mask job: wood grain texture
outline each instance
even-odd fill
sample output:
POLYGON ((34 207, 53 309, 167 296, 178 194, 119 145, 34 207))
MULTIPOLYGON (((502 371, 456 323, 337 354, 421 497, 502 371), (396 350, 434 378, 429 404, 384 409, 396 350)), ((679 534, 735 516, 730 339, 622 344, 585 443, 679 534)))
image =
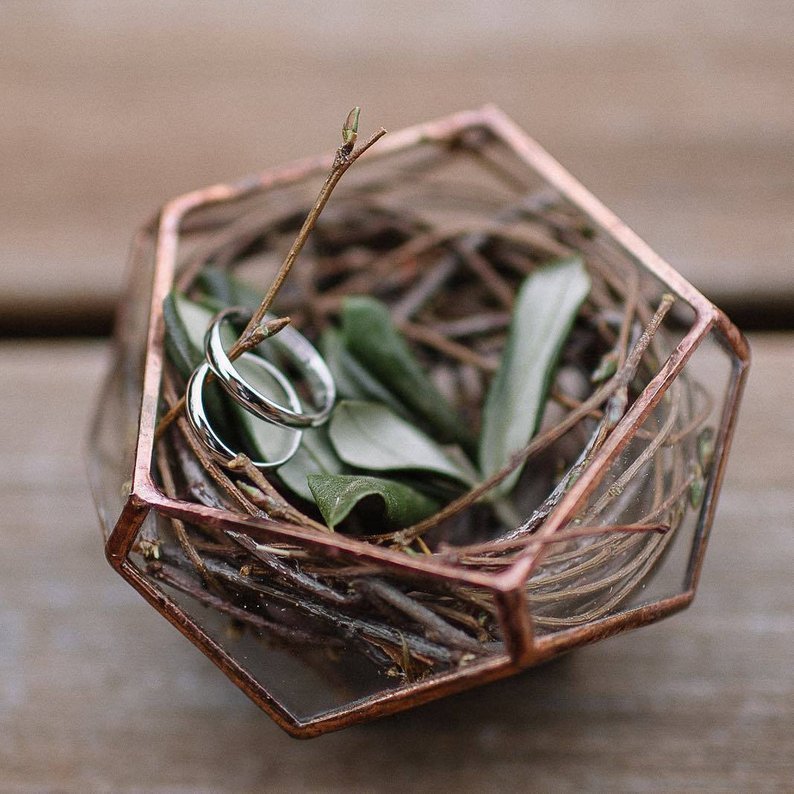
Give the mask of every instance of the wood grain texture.
POLYGON ((351 105, 363 105, 362 128, 402 126, 487 102, 500 104, 608 205, 717 302, 794 300, 791 265, 794 254, 794 102, 794 6, 786 0, 711 0, 637 4, 631 0, 526 3, 510 0, 498 4, 341 1, 333 5, 307 2, 214 4, 71 0, 67 2, 0 4, 0 172, 3 184, 0 218, 0 311, 7 316, 39 309, 50 322, 60 315, 108 310, 120 286, 126 248, 134 229, 166 199, 191 189, 335 147, 338 126, 351 105))
POLYGON ((662 623, 593 646, 538 670, 386 720, 307 742, 296 742, 280 731, 106 566, 83 471, 81 449, 106 353, 103 344, 0 344, 0 539, 0 790, 5 791, 521 791, 786 791, 794 778, 794 590, 794 483, 790 463, 794 434, 788 407, 794 387, 794 335, 753 337, 754 364, 698 596, 691 609, 662 623))

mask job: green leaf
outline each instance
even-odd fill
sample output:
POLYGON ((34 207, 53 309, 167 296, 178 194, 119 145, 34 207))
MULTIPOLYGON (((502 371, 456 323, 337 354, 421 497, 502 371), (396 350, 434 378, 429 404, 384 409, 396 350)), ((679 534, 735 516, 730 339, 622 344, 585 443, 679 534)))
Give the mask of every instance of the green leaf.
POLYGON ((360 107, 356 106, 350 112, 346 118, 342 128, 342 137, 344 145, 352 148, 356 141, 358 132, 360 112, 360 107))
POLYGON ((351 296, 345 300, 341 316, 344 345, 358 361, 416 415, 426 421, 436 438, 443 442, 457 442, 470 449, 473 445, 473 440, 466 426, 453 408, 435 386, 414 356, 403 337, 393 323, 389 310, 383 303, 369 296, 351 296))
POLYGON ((383 403, 397 414, 407 419, 411 419, 410 412, 393 394, 365 369, 359 362, 345 347, 339 332, 329 327, 320 338, 320 350, 331 372, 337 387, 337 393, 341 399, 363 400, 383 403))
MULTIPOLYGON (((213 315, 211 311, 189 300, 181 293, 174 290, 166 297, 163 307, 165 330, 165 347, 168 357, 186 382, 195 368, 204 360, 203 349, 203 340, 204 332, 213 315)), ((219 384, 209 384, 205 387, 204 396, 205 408, 213 426, 221 437, 229 444, 233 444, 236 437, 230 418, 230 406, 219 384)))
POLYGON ((342 401, 335 409, 330 422, 330 438, 340 458, 351 466, 370 471, 411 470, 427 471, 446 476, 467 485, 473 484, 473 476, 463 466, 450 458, 438 444, 411 424, 400 418, 385 406, 375 403, 355 401, 342 401))
POLYGON ((291 491, 310 502, 314 501, 313 493, 308 484, 308 476, 320 474, 342 474, 346 468, 336 453, 329 439, 326 426, 304 430, 301 444, 294 456, 277 470, 278 476, 291 491))
POLYGON ((408 526, 436 512, 438 504, 417 491, 402 483, 377 477, 354 475, 311 474, 308 481, 316 503, 329 527, 333 528, 348 516, 358 503, 367 498, 375 496, 382 501, 385 517, 393 525, 400 527, 408 526))
MULTIPOLYGON (((504 467, 514 453, 523 448, 538 430, 559 357, 580 307, 590 291, 590 280, 580 257, 571 257, 539 268, 525 280, 518 294, 510 331, 500 366, 490 386, 484 406, 480 446, 480 467, 482 475, 486 477, 504 467)), ((520 466, 493 491, 496 496, 510 491, 520 475, 520 466)))
MULTIPOLYGON (((168 328, 168 314, 169 306, 173 317, 179 320, 189 343, 195 352, 193 357, 197 357, 190 371, 204 360, 204 337, 211 321, 217 312, 209 307, 191 300, 180 292, 173 290, 169 295, 164 305, 164 311, 166 315, 166 324, 168 328)), ((228 348, 236 341, 237 335, 229 323, 224 323, 221 330, 221 334, 224 344, 228 348)))
POLYGON ((203 360, 203 355, 201 347, 195 345, 191 334, 182 318, 178 305, 180 294, 173 291, 167 295, 163 305, 163 311, 165 327, 165 346, 168 357, 175 366, 183 379, 187 380, 192 372, 203 360))

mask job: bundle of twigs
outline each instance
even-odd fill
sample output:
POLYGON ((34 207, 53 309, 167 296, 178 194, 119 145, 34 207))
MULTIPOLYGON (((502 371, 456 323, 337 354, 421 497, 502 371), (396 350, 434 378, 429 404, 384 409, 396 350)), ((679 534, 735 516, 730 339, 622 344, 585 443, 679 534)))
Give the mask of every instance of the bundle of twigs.
MULTIPOLYGON (((297 494, 277 471, 265 474, 250 464, 251 450, 225 468, 214 461, 194 436, 182 412, 186 373, 172 347, 163 383, 163 417, 158 430, 157 463, 163 489, 171 495, 317 532, 343 531, 408 554, 432 554, 465 568, 496 572, 510 565, 529 543, 671 351, 670 296, 662 294, 566 201, 548 189, 526 193, 511 174, 500 174, 516 197, 508 202, 486 191, 427 190, 421 203, 388 190, 434 168, 435 160, 408 167, 384 183, 364 179, 322 211, 339 178, 355 159, 357 115, 346 122, 344 143, 319 199, 310 207, 304 197, 267 215, 259 206, 215 226, 203 224, 178 276, 177 291, 188 300, 248 304, 255 314, 232 351, 232 357, 282 327, 265 312, 287 318, 317 345, 325 333, 338 327, 350 295, 381 300, 415 360, 476 438, 484 421, 484 403, 504 360, 522 284, 548 262, 577 260, 589 280, 586 296, 575 309, 544 395, 536 430, 519 449, 466 486, 436 487, 438 510, 407 525, 396 525, 364 500, 334 528, 306 494, 297 494), (264 302, 250 287, 254 273, 258 284, 271 284, 264 302), (305 244, 306 248, 289 280, 283 280, 305 244)), ((328 654, 338 647, 353 647, 384 673, 410 680, 499 650, 501 635, 490 595, 465 584, 432 587, 354 561, 326 556, 291 543, 262 544, 249 536, 163 519, 137 544, 152 576, 287 647, 328 654)), ((683 375, 675 382, 569 527, 542 541, 549 548, 526 586, 535 627, 541 631, 579 625, 611 613, 655 571, 691 503, 696 504, 709 461, 708 398, 699 385, 683 375)), ((459 155, 499 169, 478 146, 461 143, 435 155, 438 161, 459 155)))

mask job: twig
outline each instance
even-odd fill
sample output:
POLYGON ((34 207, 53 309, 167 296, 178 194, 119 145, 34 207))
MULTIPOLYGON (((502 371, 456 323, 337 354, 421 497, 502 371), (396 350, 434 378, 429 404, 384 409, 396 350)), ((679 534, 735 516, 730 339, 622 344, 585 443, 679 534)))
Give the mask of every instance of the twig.
MULTIPOLYGON (((490 555, 510 550, 526 548, 529 543, 537 543, 541 545, 550 545, 569 541, 575 539, 620 533, 629 534, 656 532, 662 534, 670 530, 670 523, 646 523, 636 522, 629 524, 614 524, 599 526, 585 526, 577 525, 572 528, 562 530, 543 537, 502 538, 480 544, 475 544, 459 549, 444 547, 439 549, 440 556, 446 561, 465 559, 468 560, 477 554, 490 555)), ((478 561, 496 561, 500 558, 483 556, 478 561)))
MULTIPOLYGON (((294 523, 326 533, 333 531, 307 516, 287 501, 255 466, 245 454, 238 454, 226 467, 232 470, 242 472, 261 492, 265 496, 260 505, 273 517, 281 518, 294 523)), ((245 489, 256 503, 259 499, 258 495, 245 489)))
POLYGON ((386 603, 402 612, 412 619, 424 626, 428 638, 445 644, 450 647, 457 647, 477 653, 482 651, 481 644, 460 630, 453 627, 426 607, 420 604, 395 587, 382 580, 371 578, 359 580, 356 584, 357 587, 373 594, 386 603))
POLYGON ((288 583, 313 595, 325 601, 340 605, 352 606, 360 602, 361 598, 357 594, 349 595, 340 593, 328 586, 323 584, 313 576, 297 571, 248 536, 238 532, 228 531, 227 535, 243 548, 263 563, 271 572, 276 574, 281 582, 288 583))
POLYGON ((499 273, 490 262, 475 249, 468 250, 456 247, 464 263, 479 277, 486 288, 508 311, 512 311, 514 302, 514 291, 510 285, 499 273))
MULTIPOLYGON (((382 127, 376 132, 358 149, 354 149, 358 134, 358 124, 360 108, 356 107, 348 115, 342 128, 343 142, 336 153, 332 167, 316 199, 265 296, 238 339, 227 353, 232 362, 244 352, 256 346, 275 331, 268 334, 262 323, 272 303, 288 275, 338 182, 352 164, 387 132, 382 127)), ((184 395, 159 422, 155 432, 155 439, 161 437, 165 429, 184 409, 185 405, 184 395)), ((282 318, 280 322, 289 323, 289 318, 282 318)))
MULTIPOLYGON (((184 522, 176 518, 171 518, 170 521, 178 542, 188 559, 193 565, 207 586, 221 595, 223 592, 215 579, 208 571, 204 562, 189 539, 184 522)), ((156 455, 157 464, 165 493, 172 498, 176 497, 176 486, 167 457, 166 452, 162 444, 158 444, 156 455)))
POLYGON ((433 330, 445 336, 455 338, 473 336, 502 331, 508 327, 512 318, 509 312, 487 312, 481 314, 450 321, 434 322, 432 326, 433 330))
POLYGON ((338 149, 331 169, 310 211, 259 307, 254 313, 239 339, 231 349, 230 354, 243 345, 261 322, 267 312, 295 262, 338 182, 351 165, 385 134, 386 130, 381 128, 376 132, 358 149, 353 149, 357 140, 360 108, 356 107, 349 114, 342 128, 343 143, 338 149))
POLYGON ((150 575, 189 595, 201 603, 265 633, 267 635, 292 643, 307 645, 329 644, 333 646, 342 645, 341 641, 337 638, 308 633, 294 627, 268 620, 259 615, 241 607, 237 607, 226 599, 202 589, 174 565, 157 563, 149 566, 150 575))
POLYGON ((285 603, 306 615, 320 620, 349 637, 369 641, 384 642, 399 648, 404 641, 408 641, 411 653, 421 659, 451 664, 460 659, 461 653, 426 639, 416 634, 398 630, 388 624, 372 619, 345 615, 327 605, 314 602, 297 594, 286 592, 273 584, 253 581, 248 577, 242 576, 225 564, 210 560, 206 563, 212 572, 235 586, 259 593, 280 602, 285 603))
MULTIPOLYGON (((206 472, 215 482, 236 504, 238 508, 251 515, 256 515, 261 511, 246 498, 209 455, 204 447, 196 438, 185 417, 179 417, 177 421, 177 427, 183 438, 206 472)), ((167 403, 175 399, 176 392, 170 374, 165 372, 163 382, 163 397, 167 403)))
POLYGON ((399 328, 408 338, 433 348, 447 356, 463 363, 472 365, 478 369, 488 373, 494 373, 498 367, 498 362, 482 355, 471 349, 448 338, 432 328, 405 320, 399 324, 399 328))

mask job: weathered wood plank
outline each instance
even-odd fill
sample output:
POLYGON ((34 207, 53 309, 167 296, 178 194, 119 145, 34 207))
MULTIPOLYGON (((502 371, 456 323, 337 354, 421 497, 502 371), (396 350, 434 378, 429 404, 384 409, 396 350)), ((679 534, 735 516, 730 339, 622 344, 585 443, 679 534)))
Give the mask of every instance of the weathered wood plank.
POLYGON ((100 344, 0 344, 0 539, 0 789, 7 791, 175 790, 482 791, 784 791, 792 781, 794 694, 794 590, 794 484, 790 464, 794 435, 788 407, 794 386, 794 335, 753 338, 755 362, 698 597, 692 609, 663 623, 587 648, 547 667, 383 721, 305 743, 290 740, 113 573, 103 559, 96 522, 84 480, 81 447, 106 349, 100 344))
POLYGON ((794 249, 794 183, 791 148, 794 131, 792 92, 794 20, 791 3, 775 1, 644 4, 612 2, 526 4, 514 0, 495 7, 471 5, 452 14, 420 2, 343 4, 332 14, 315 14, 307 3, 174 6, 149 1, 98 6, 89 2, 50 3, 46 13, 34 13, 22 2, 0 6, 1 173, 6 200, 0 218, 4 253, 0 276, 0 312, 108 310, 120 284, 126 248, 134 229, 164 200, 182 192, 333 147, 340 120, 351 104, 364 106, 363 126, 393 128, 492 101, 501 105, 661 253, 718 302, 745 297, 794 301, 791 260, 794 249))

